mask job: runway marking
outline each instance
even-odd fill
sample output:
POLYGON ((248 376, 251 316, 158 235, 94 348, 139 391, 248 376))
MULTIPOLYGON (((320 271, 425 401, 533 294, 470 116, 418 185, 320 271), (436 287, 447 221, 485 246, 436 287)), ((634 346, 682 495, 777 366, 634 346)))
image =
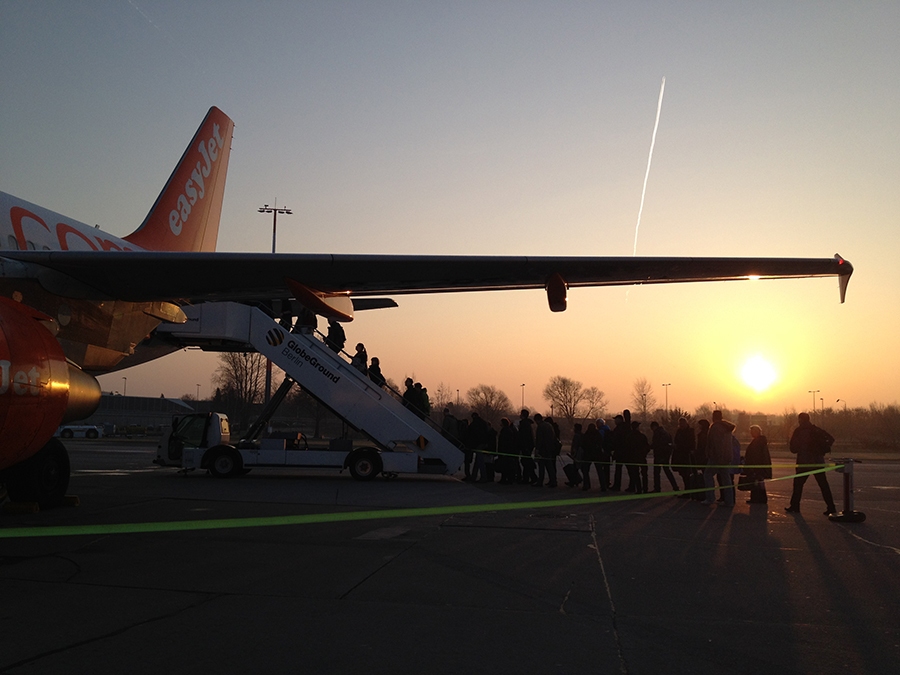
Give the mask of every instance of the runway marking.
POLYGON ((566 615, 565 609, 565 605, 569 598, 572 590, 571 584, 570 587, 566 593, 558 610, 560 614, 566 615))
MULTIPOLYGON (((125 534, 205 530, 316 524, 397 518, 440 516, 457 514, 549 508, 563 506, 578 506, 676 496, 682 494, 706 492, 706 488, 693 490, 578 498, 542 501, 465 505, 456 506, 374 510, 264 517, 107 524, 25 527, 0 529, 0 538, 125 534)), ((808 475, 835 470, 837 465, 766 481, 791 480, 797 476, 808 475)))
POLYGON ((627 663, 625 659, 620 637, 617 626, 617 614, 604 564, 599 549, 599 542, 596 535, 595 519, 592 513, 590 517, 591 531, 591 535, 593 543, 591 547, 595 550, 598 559, 605 588, 610 607, 612 627, 617 651, 619 659, 620 672, 627 675, 628 671, 627 663))
POLYGON ((859 540, 877 547, 884 548, 888 549, 900 555, 900 548, 893 547, 888 545, 880 544, 866 539, 856 534, 850 530, 847 530, 851 535, 859 540))

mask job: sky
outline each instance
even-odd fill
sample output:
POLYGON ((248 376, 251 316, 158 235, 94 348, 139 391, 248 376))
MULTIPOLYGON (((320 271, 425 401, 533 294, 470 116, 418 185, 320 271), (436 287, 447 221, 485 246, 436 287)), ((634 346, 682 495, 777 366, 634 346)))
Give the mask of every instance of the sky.
MULTIPOLYGON (((210 106, 218 106, 236 122, 217 250, 271 251, 272 221, 256 209, 276 202, 294 211, 278 220, 279 252, 626 256, 637 255, 830 257, 838 252, 856 268, 843 306, 835 279, 728 282, 570 290, 568 311, 552 314, 540 290, 404 296, 396 309, 361 312, 346 328, 350 345, 362 340, 395 382, 411 375, 429 388, 464 392, 481 383, 501 388, 515 404, 545 410, 542 388, 558 374, 604 390, 612 413, 630 405, 634 381, 646 377, 659 403, 691 410, 702 404, 773 414, 817 405, 858 407, 899 400, 900 216, 900 40, 900 3, 886 2, 288 2, 116 1, 62 2, 3 0, 0 14, 0 189, 123 237, 140 224, 210 106), (772 366, 775 382, 758 392, 740 377, 744 363, 757 355, 772 366), (637 220, 662 80, 665 88, 639 229, 637 220)), ((216 356, 190 351, 100 378, 103 389, 149 396, 211 395, 216 356)))

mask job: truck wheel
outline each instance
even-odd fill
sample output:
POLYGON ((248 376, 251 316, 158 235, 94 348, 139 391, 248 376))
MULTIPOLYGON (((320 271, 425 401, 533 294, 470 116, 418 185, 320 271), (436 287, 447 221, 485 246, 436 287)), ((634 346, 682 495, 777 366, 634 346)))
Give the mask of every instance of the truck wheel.
POLYGON ((91 439, 96 439, 98 438, 98 434, 97 430, 93 429, 91 429, 86 432, 86 438, 91 439))
POLYGON ((354 479, 362 481, 368 481, 374 479, 382 470, 382 464, 377 452, 370 450, 354 451, 348 459, 348 465, 350 472, 354 479))
POLYGON ((221 478, 228 478, 236 476, 242 473, 243 469, 242 459, 240 453, 233 448, 223 446, 209 450, 209 457, 207 465, 211 474, 216 477, 221 478))
POLYGON ((73 438, 74 434, 74 432, 70 429, 64 429, 60 434, 61 438, 68 439, 69 439, 73 438))
POLYGON ((3 476, 10 499, 17 502, 37 502, 42 509, 59 506, 64 499, 70 478, 70 461, 64 445, 57 439, 51 439, 43 448, 30 458, 4 471, 3 476))

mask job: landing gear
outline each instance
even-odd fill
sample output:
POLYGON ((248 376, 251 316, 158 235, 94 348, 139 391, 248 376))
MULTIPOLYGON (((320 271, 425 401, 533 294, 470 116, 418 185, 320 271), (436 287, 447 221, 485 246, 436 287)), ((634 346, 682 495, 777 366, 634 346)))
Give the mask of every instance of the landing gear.
POLYGON ((12 502, 37 502, 42 509, 55 507, 62 504, 68 487, 70 474, 70 461, 64 445, 54 437, 43 448, 30 458, 5 470, 2 478, 12 502))

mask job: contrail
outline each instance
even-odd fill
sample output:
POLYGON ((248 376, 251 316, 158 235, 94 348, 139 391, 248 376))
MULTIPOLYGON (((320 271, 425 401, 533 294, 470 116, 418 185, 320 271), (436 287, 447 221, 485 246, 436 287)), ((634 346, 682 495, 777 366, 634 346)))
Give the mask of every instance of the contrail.
POLYGON ((159 26, 155 24, 145 12, 141 10, 139 6, 132 0, 128 0, 129 4, 149 23, 158 30, 160 30, 159 26))
POLYGON ((633 256, 636 256, 638 234, 646 191, 652 158, 659 122, 664 93, 665 81, 665 77, 663 77, 658 101, 658 105, 649 153, 648 162, 645 175, 635 233, 633 256))

